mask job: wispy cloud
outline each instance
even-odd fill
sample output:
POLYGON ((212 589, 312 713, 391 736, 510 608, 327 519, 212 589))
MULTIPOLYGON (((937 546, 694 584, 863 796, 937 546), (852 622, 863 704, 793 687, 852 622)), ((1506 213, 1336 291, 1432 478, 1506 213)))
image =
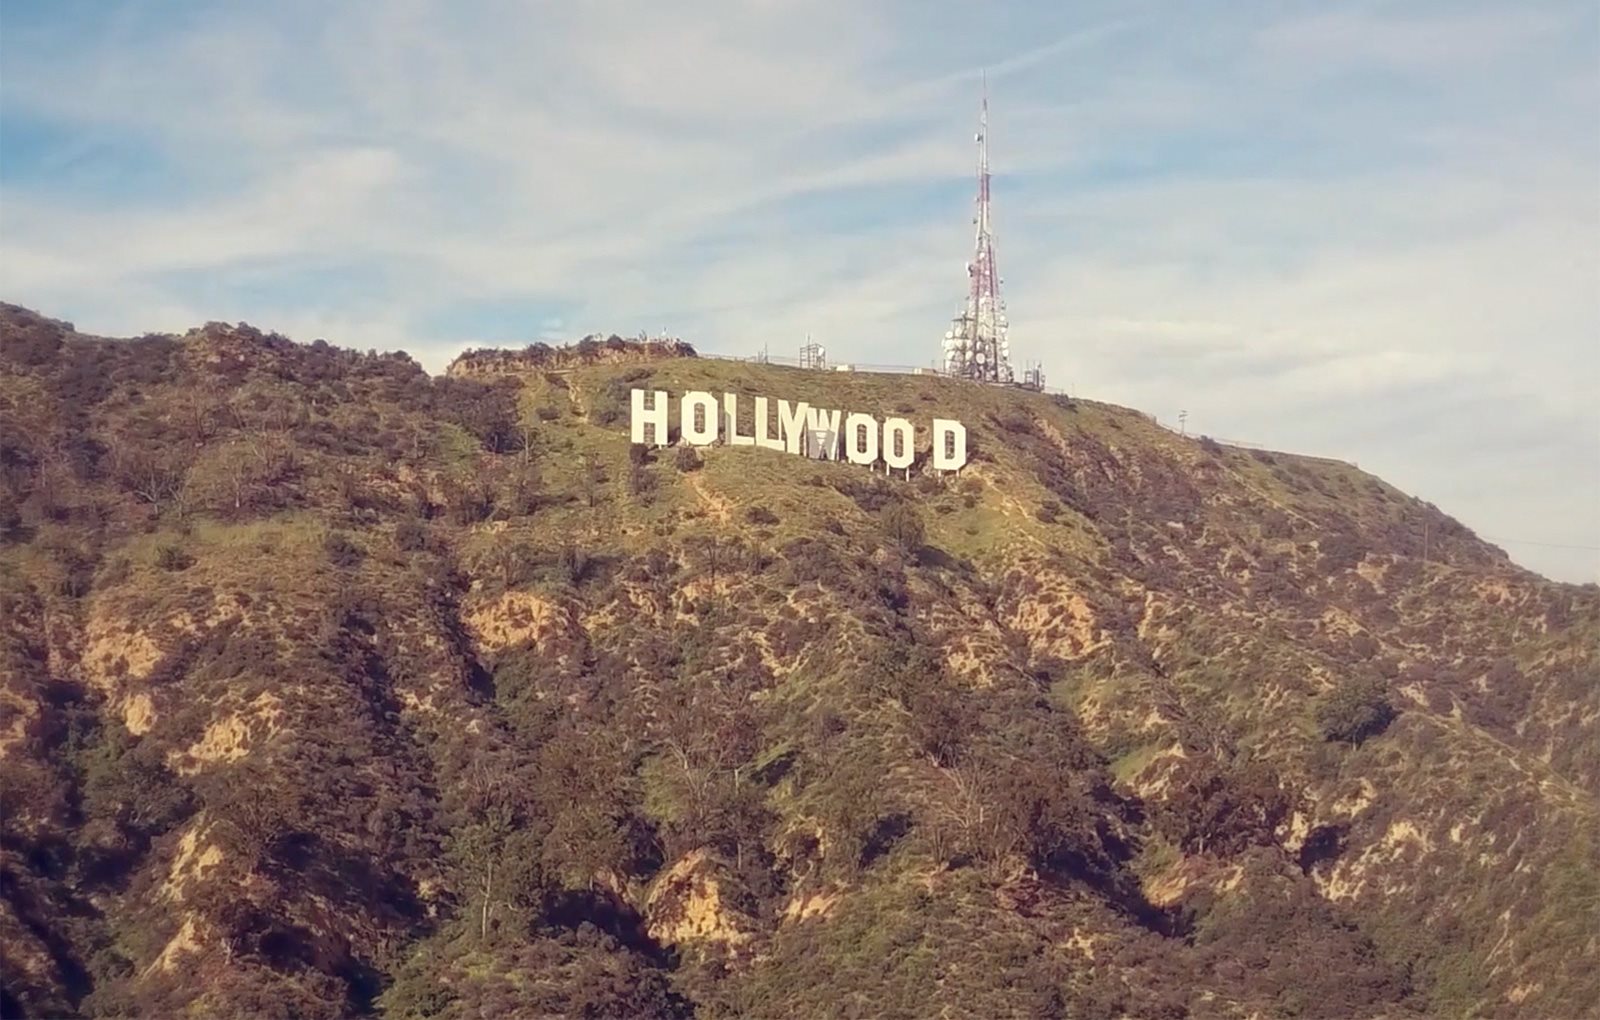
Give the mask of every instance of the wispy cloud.
MULTIPOLYGON (((112 335, 241 318, 309 339, 415 352, 434 369, 469 344, 525 342, 553 331, 672 329, 714 350, 793 349, 809 331, 843 359, 927 363, 964 286, 977 77, 990 76, 998 230, 1018 356, 1042 361, 1051 380, 1171 418, 1186 408, 1192 430, 1353 458, 1498 537, 1600 546, 1600 16, 1591 4, 1241 4, 1196 11, 1139 3, 1070 5, 724 0, 684 8, 635 2, 287 3, 7 6, 0 19, 0 266, 7 296, 112 335)), ((1507 544, 1514 556, 1555 576, 1593 581, 1600 559, 1590 551, 1507 544)))

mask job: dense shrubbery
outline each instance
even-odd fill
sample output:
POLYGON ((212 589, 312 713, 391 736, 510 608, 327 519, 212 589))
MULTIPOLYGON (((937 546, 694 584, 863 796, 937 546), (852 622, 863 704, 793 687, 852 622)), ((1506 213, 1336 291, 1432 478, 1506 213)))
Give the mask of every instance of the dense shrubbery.
POLYGON ((1332 1020, 1371 1013, 1376 1003, 1405 1003, 1413 992, 1404 970, 1385 959, 1369 937, 1270 853, 1257 852, 1244 858, 1241 894, 1231 897, 1207 897, 1193 934, 1199 957, 1226 980, 1250 983, 1271 1016, 1332 1020))
POLYGON ((356 567, 365 559, 366 551, 361 545, 342 532, 330 532, 324 542, 324 550, 333 566, 343 569, 356 567))
POLYGON ((692 446, 682 445, 676 448, 673 460, 674 464, 678 471, 686 473, 699 469, 702 465, 702 459, 699 453, 692 446))
POLYGON ((575 930, 502 941, 487 948, 466 932, 442 939, 426 953, 411 960, 382 998, 383 1015, 394 1020, 472 1020, 488 1016, 611 1017, 644 1020, 685 1020, 693 1014, 687 1002, 673 992, 665 972, 652 960, 589 924, 575 930))
POLYGON ((400 521, 395 528, 393 540, 397 549, 404 552, 416 552, 425 549, 428 544, 428 531, 425 523, 415 518, 407 518, 400 521))
POLYGON ((445 479, 442 485, 445 501, 445 515, 450 522, 459 526, 471 525, 488 519, 495 509, 495 493, 491 480, 475 475, 455 475, 445 479))
POLYGON ((897 489, 880 477, 852 472, 831 474, 826 482, 830 487, 853 500, 862 510, 870 513, 882 510, 896 500, 897 489))
POLYGON ((1395 710, 1388 698, 1387 687, 1380 678, 1361 676, 1343 681, 1319 702, 1316 709, 1317 724, 1326 739, 1359 744, 1369 737, 1381 733, 1395 716, 1395 710))
POLYGON ((194 556, 180 546, 173 544, 160 546, 157 552, 155 562, 160 569, 170 571, 183 571, 194 564, 194 556))
POLYGON ((921 517, 913 505, 907 502, 897 502, 884 512, 882 522, 884 533, 895 546, 909 553, 913 553, 922 547, 926 537, 926 529, 921 517))
POLYGON ((744 516, 747 521, 752 524, 766 526, 779 524, 779 517, 768 508, 761 506, 753 506, 746 509, 744 516))
POLYGON ((1167 839, 1190 853, 1234 854, 1253 846, 1268 846, 1276 843, 1276 832, 1296 806, 1294 797, 1282 788, 1272 770, 1263 763, 1253 763, 1237 768, 1224 768, 1206 756, 1189 760, 1171 776, 1171 792, 1152 810, 1152 822, 1167 839))
POLYGON ((519 422, 516 403, 516 386, 508 381, 488 384, 473 380, 445 377, 433 381, 433 410, 438 417, 461 427, 478 439, 486 450, 495 453, 508 453, 521 449, 525 441, 519 422))

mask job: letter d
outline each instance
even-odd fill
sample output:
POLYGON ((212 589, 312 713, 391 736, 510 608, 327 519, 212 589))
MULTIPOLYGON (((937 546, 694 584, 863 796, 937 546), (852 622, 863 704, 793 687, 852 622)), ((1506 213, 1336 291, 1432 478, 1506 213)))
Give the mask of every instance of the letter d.
POLYGON ((967 431, 962 423, 948 419, 934 418, 932 425, 932 451, 931 466, 937 470, 958 470, 967 463, 967 431))

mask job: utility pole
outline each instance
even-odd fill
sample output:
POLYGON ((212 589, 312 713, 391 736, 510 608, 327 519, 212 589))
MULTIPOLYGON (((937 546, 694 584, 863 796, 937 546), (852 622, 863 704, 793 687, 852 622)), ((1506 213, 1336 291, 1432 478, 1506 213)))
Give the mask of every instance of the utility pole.
POLYGON ((1180 435, 1186 436, 1186 427, 1187 411, 1181 409, 1178 414, 1178 420, 1180 427, 1180 435))

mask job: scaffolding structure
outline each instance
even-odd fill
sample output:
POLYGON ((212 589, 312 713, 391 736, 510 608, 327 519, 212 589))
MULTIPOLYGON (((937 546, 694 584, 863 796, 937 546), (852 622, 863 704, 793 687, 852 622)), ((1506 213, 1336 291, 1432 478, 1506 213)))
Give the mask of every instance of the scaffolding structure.
POLYGON ((814 342, 808 333, 806 342, 800 349, 799 367, 804 369, 827 370, 826 350, 822 345, 814 342))

